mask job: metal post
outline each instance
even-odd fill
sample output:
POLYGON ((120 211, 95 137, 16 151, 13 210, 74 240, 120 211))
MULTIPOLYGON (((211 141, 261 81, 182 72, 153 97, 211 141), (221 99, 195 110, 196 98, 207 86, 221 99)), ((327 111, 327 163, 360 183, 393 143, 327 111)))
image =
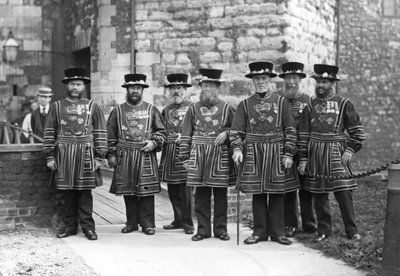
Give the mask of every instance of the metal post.
POLYGON ((390 165, 388 169, 388 188, 387 205, 384 238, 382 269, 382 275, 387 276, 391 276, 400 275, 400 237, 399 233, 400 229, 400 164, 390 165))

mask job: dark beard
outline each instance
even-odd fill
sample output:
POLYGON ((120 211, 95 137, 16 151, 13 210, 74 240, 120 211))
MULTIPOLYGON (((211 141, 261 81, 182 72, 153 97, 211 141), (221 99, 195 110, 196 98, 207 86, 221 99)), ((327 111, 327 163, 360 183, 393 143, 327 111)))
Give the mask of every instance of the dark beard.
POLYGON ((327 97, 329 94, 331 90, 329 89, 320 88, 316 88, 316 89, 315 93, 318 98, 322 98, 322 99, 327 97), (322 93, 318 90, 323 90, 323 92, 322 93))
POLYGON ((134 99, 131 97, 127 96, 127 99, 128 103, 133 104, 131 105, 135 105, 141 101, 141 96, 135 97, 134 99))
POLYGON ((84 91, 79 92, 79 97, 73 96, 72 97, 72 92, 74 91, 67 90, 67 97, 74 100, 79 100, 83 98, 84 96, 84 91))

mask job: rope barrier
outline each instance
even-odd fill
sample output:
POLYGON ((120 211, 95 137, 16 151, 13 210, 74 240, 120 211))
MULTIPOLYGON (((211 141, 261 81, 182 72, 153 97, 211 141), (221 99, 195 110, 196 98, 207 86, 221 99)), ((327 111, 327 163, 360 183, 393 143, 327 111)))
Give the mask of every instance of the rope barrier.
POLYGON ((32 137, 39 141, 41 143, 43 142, 43 138, 35 134, 30 131, 28 131, 17 126, 18 125, 13 125, 10 123, 3 121, 4 122, 0 122, 0 126, 2 127, 6 127, 7 126, 13 129, 27 133, 30 136, 28 137, 32 137))

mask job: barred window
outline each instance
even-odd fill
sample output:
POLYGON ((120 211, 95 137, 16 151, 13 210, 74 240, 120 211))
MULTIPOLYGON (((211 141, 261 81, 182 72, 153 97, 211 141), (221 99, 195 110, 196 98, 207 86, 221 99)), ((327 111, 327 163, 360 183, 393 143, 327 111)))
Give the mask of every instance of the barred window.
POLYGON ((400 0, 383 0, 382 2, 383 16, 386 17, 395 17, 400 18, 400 0))

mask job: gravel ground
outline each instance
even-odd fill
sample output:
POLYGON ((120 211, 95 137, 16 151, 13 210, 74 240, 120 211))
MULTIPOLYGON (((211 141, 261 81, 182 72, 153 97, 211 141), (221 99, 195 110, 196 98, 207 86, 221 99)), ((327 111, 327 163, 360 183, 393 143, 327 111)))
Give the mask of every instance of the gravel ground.
POLYGON ((59 239, 55 238, 53 233, 47 231, 43 231, 31 230, 33 231, 0 232, 0 276, 26 275, 45 276, 50 275, 59 276, 66 275, 70 276, 81 275, 89 276, 96 275, 91 268, 85 265, 81 259, 73 253, 74 252, 59 239))

